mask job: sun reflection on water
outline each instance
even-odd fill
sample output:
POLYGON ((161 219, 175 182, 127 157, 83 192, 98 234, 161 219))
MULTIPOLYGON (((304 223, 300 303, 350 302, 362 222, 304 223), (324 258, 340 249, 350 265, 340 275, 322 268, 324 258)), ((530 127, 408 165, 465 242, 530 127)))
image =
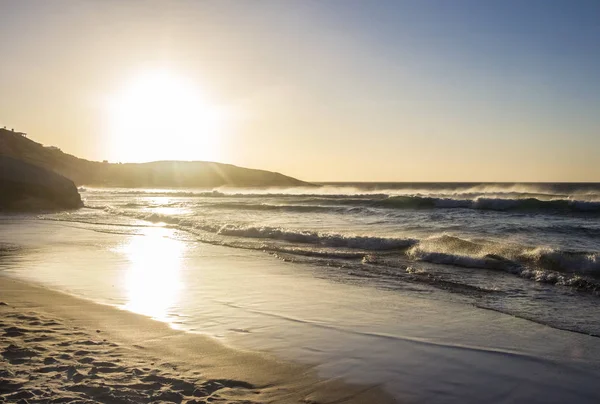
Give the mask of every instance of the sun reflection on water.
POLYGON ((127 302, 123 307, 128 310, 154 318, 158 320, 170 322, 171 318, 170 313, 177 303, 181 289, 181 276, 182 258, 185 248, 184 243, 171 237, 173 230, 162 228, 145 228, 142 236, 131 237, 129 241, 120 248, 121 252, 125 254, 130 263, 129 267, 125 275, 125 283, 127 302))

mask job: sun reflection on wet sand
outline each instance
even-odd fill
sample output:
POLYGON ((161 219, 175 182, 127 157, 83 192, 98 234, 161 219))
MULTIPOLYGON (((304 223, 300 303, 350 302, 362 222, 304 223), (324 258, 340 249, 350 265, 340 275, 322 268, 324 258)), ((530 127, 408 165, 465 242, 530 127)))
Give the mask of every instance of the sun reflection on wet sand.
POLYGON ((125 254, 130 263, 130 265, 125 274, 125 285, 127 302, 122 308, 141 314, 146 315, 161 321, 171 322, 170 311, 177 304, 182 286, 181 279, 182 256, 185 249, 185 243, 170 237, 173 231, 163 228, 146 228, 142 236, 131 237, 128 242, 118 250, 125 254))

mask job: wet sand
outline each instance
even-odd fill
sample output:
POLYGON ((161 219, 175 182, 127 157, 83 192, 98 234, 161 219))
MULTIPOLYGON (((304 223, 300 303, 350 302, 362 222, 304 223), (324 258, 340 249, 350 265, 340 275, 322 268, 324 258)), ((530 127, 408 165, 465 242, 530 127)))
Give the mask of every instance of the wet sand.
POLYGON ((0 402, 35 403, 148 403, 152 402, 203 403, 382 403, 395 402, 376 386, 349 385, 340 380, 318 378, 312 368, 282 361, 264 354, 231 349, 208 337, 175 330, 163 323, 138 315, 57 292, 0 275, 0 402))

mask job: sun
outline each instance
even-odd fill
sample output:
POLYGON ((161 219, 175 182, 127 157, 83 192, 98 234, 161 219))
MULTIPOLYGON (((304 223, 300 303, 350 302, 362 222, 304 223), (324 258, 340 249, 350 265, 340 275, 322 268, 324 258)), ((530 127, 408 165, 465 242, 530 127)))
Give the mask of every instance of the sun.
POLYGON ((217 160, 220 152, 220 132, 222 120, 218 110, 207 102, 199 88, 190 81, 167 70, 154 70, 140 73, 131 79, 109 102, 109 129, 111 140, 111 155, 119 161, 128 162, 141 162, 163 160, 217 160))

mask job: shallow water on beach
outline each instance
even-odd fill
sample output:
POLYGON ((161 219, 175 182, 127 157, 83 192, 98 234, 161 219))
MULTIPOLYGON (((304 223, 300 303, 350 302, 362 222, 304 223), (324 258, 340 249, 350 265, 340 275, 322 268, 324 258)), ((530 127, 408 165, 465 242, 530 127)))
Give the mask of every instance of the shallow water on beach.
POLYGON ((600 185, 593 184, 347 184, 285 190, 178 190, 88 189, 83 194, 87 208, 76 212, 48 215, 43 219, 67 222, 75 226, 94 226, 97 231, 129 233, 139 231, 130 224, 159 225, 178 230, 194 241, 264 252, 286 262, 319 266, 319 276, 391 290, 422 289, 437 295, 437 291, 449 291, 457 299, 488 309, 500 311, 558 328, 600 336, 600 309, 597 303, 600 292, 600 185))
POLYGON ((208 334, 236 347, 269 351, 287 359, 314 364, 324 377, 344 377, 352 381, 379 384, 402 399, 439 402, 524 401, 531 402, 600 401, 594 380, 600 375, 600 339, 586 334, 600 335, 600 312, 596 290, 600 217, 592 208, 597 196, 590 189, 541 189, 516 190, 462 190, 432 189, 418 197, 402 189, 329 188, 264 195, 260 192, 137 190, 86 190, 86 208, 74 212, 33 216, 5 216, 0 219, 0 270, 6 274, 39 282, 60 290, 156 318, 184 330, 208 334), (392 198, 413 198, 408 207, 392 198))

